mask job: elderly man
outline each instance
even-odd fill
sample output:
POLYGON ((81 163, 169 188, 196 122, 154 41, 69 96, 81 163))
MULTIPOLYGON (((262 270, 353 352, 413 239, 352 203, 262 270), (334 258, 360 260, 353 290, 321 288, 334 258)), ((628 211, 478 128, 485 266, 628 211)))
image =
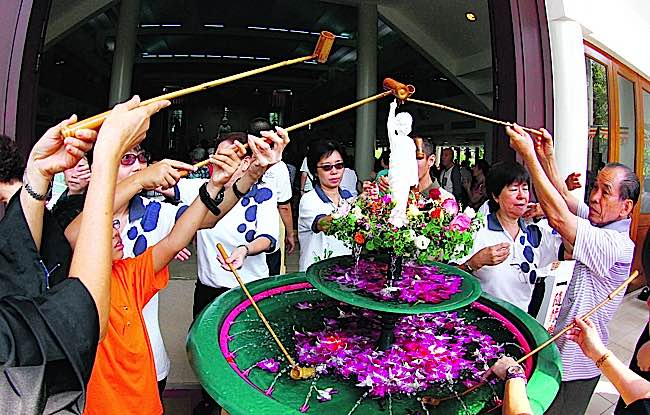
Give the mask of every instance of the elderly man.
MULTIPOLYGON (((570 194, 559 174, 554 157, 552 137, 546 130, 542 130, 544 134, 534 140, 516 124, 513 128, 506 127, 511 146, 521 155, 530 172, 543 210, 550 224, 562 236, 566 252, 576 260, 574 272, 555 327, 560 330, 594 307, 626 279, 630 271, 634 250, 634 244, 629 235, 631 221, 630 216, 639 197, 640 185, 638 178, 630 168, 618 163, 610 163, 599 172, 589 198, 589 206, 579 201, 570 194)), ((564 370, 562 383, 558 395, 546 414, 584 414, 599 379, 600 372, 594 362, 584 356, 576 344, 561 337, 556 343, 560 351, 564 370)), ((622 300, 623 292, 591 317, 594 325, 604 342, 608 339, 607 325, 622 300)))

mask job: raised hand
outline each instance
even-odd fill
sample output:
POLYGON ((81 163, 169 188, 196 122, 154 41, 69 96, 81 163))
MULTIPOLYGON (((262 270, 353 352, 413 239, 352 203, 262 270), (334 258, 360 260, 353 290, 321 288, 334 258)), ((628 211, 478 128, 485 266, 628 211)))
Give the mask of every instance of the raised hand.
POLYGON ((134 174, 143 190, 148 190, 159 189, 163 191, 171 188, 179 181, 182 176, 180 170, 194 171, 196 168, 189 164, 174 160, 164 159, 134 174))
POLYGON ((85 158, 82 158, 75 167, 64 171, 65 180, 68 187, 68 195, 76 195, 83 194, 89 185, 91 174, 90 168, 85 158))
POLYGON ((238 169, 242 161, 239 154, 245 154, 245 149, 241 143, 235 141, 235 143, 228 147, 210 156, 209 162, 215 166, 210 182, 216 187, 223 188, 233 175, 238 169))
POLYGON ((550 133, 545 129, 540 127, 540 131, 542 131, 543 135, 542 137, 536 136, 536 143, 535 148, 537 156, 540 161, 550 160, 554 156, 554 152, 553 139, 550 133))
POLYGON ((287 132, 283 129, 279 127, 275 127, 277 132, 269 131, 261 131, 262 138, 249 135, 248 138, 248 144, 254 154, 253 165, 257 167, 267 168, 278 162, 282 159, 282 152, 289 142, 289 137, 287 132), (269 145, 268 141, 272 141, 269 145))
POLYGON ((217 259, 224 270, 230 270, 228 264, 232 264, 235 269, 239 269, 243 264, 243 262, 247 255, 248 251, 245 246, 241 246, 236 248, 231 252, 227 262, 221 255, 219 251, 217 259))
POLYGON ((530 156, 530 155, 535 156, 535 144, 533 140, 528 133, 524 130, 518 125, 514 123, 513 127, 506 127, 506 132, 510 139, 510 146, 518 153, 523 157, 530 156))
POLYGON ((574 327, 568 331, 566 335, 568 339, 578 344, 584 354, 592 360, 597 360, 607 352, 607 350, 601 340, 595 327, 591 321, 578 319, 576 318, 574 327))
POLYGON ((534 219, 544 217, 545 215, 539 203, 528 203, 527 208, 527 209, 522 216, 525 219, 534 219))
POLYGON ((154 102, 145 106, 140 107, 140 98, 136 95, 127 102, 116 105, 108 116, 100 129, 97 138, 97 147, 95 151, 95 158, 100 157, 104 151, 108 151, 112 154, 116 154, 120 157, 143 140, 150 124, 150 117, 162 109, 170 105, 170 102, 166 100, 154 102), (121 138, 117 141, 115 137, 121 138))
POLYGON ((574 172, 569 174, 565 180, 565 184, 566 184, 568 190, 571 191, 582 187, 582 183, 581 185, 580 180, 581 173, 574 172))
POLYGON ((77 121, 76 115, 72 115, 69 119, 63 121, 47 130, 46 132, 33 147, 30 153, 27 165, 27 170, 34 170, 44 178, 49 181, 55 174, 71 168, 77 165, 86 152, 90 150, 97 137, 97 133, 93 130, 85 129, 78 130, 73 137, 63 137, 61 130, 64 127, 77 121))

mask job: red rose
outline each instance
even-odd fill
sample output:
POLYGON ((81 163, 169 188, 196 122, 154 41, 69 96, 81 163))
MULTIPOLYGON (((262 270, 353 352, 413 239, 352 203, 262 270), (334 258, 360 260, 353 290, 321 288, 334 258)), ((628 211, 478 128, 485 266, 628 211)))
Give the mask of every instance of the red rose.
POLYGON ((439 189, 440 188, 434 188, 429 191, 429 198, 433 200, 436 200, 440 198, 441 193, 439 189))
POLYGON ((360 245, 364 244, 365 240, 365 237, 359 232, 357 232, 354 237, 354 241, 358 244, 360 245))
POLYGON ((432 219, 436 219, 440 218, 442 213, 442 209, 439 207, 430 212, 430 216, 432 219))

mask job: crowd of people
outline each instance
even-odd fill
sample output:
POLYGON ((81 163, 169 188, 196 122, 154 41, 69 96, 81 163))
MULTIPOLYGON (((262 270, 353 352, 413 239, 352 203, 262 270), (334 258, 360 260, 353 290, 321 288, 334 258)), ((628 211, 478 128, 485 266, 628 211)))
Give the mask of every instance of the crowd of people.
MULTIPOLYGON (((149 125, 149 118, 170 103, 164 101, 141 106, 138 97, 115 107, 99 130, 78 130, 73 137, 63 137, 62 128, 76 121, 75 116, 51 128, 34 146, 25 164, 10 138, 0 137, 0 202, 7 204, 0 226, 0 358, 5 376, 0 377, 0 410, 4 413, 162 414, 161 398, 170 368, 158 321, 158 293, 169 281, 168 265, 175 258, 185 261, 191 254, 186 247, 196 238, 197 274, 193 305, 194 318, 217 297, 236 285, 228 270, 232 264, 248 282, 280 273, 281 222, 286 230, 283 242, 288 255, 296 249, 293 202, 297 202, 297 237, 300 248, 299 270, 303 271, 317 260, 351 253, 342 242, 324 232, 327 217, 348 205, 369 186, 359 181, 341 144, 331 140, 312 141, 298 176, 295 167, 282 162, 282 154, 290 139, 285 131, 258 117, 250 122, 246 131, 227 133, 217 139, 212 154, 195 150, 193 163, 209 157, 209 166, 198 169, 187 163, 166 159, 151 164, 141 145, 149 125), (67 189, 46 207, 51 182, 55 174, 63 172, 67 189), (225 259, 215 248, 221 242, 230 256, 225 259)), ((575 325, 557 344, 562 360, 562 384, 548 414, 584 414, 602 371, 622 394, 617 414, 650 413, 650 344, 647 326, 640 340, 629 370, 605 346, 608 340, 607 325, 623 299, 621 293, 587 321, 579 319, 628 278, 635 246, 630 237, 631 215, 640 195, 639 181, 632 169, 616 162, 606 165, 594 180, 587 205, 569 192, 581 184, 579 175, 560 178, 549 133, 533 138, 517 126, 507 128, 510 143, 525 165, 514 162, 487 163, 479 158, 470 169, 457 163, 452 148, 443 148, 439 165, 433 141, 421 136, 423 157, 417 161, 418 192, 452 197, 486 215, 485 226, 476 233, 471 254, 456 260, 458 266, 478 278, 484 291, 534 314, 540 308, 535 293, 543 280, 542 269, 556 260, 573 259, 576 263, 556 328, 575 325), (532 203, 534 187, 537 203, 532 203)), ((505 380, 504 413, 532 413, 526 395, 524 371, 511 357, 502 357, 489 372, 505 380)), ((378 160, 375 180, 383 192, 390 192, 388 152, 378 160)), ((219 407, 205 391, 195 414, 214 413, 219 407)))

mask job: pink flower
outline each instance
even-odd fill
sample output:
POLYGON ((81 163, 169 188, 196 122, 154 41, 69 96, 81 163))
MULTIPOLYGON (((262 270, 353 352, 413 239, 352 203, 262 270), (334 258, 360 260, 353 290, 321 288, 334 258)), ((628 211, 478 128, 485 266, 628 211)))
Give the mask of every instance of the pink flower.
POLYGON ((442 203, 442 208, 449 214, 453 216, 454 216, 458 213, 459 209, 459 207, 455 199, 445 199, 442 203))
POLYGON ((463 232, 469 229, 471 224, 471 219, 464 214, 459 214, 453 219, 449 225, 448 230, 455 230, 463 232))
POLYGON ((274 359, 272 358, 268 358, 261 361, 256 364, 257 367, 272 373, 277 373, 279 369, 280 365, 281 364, 274 359))

